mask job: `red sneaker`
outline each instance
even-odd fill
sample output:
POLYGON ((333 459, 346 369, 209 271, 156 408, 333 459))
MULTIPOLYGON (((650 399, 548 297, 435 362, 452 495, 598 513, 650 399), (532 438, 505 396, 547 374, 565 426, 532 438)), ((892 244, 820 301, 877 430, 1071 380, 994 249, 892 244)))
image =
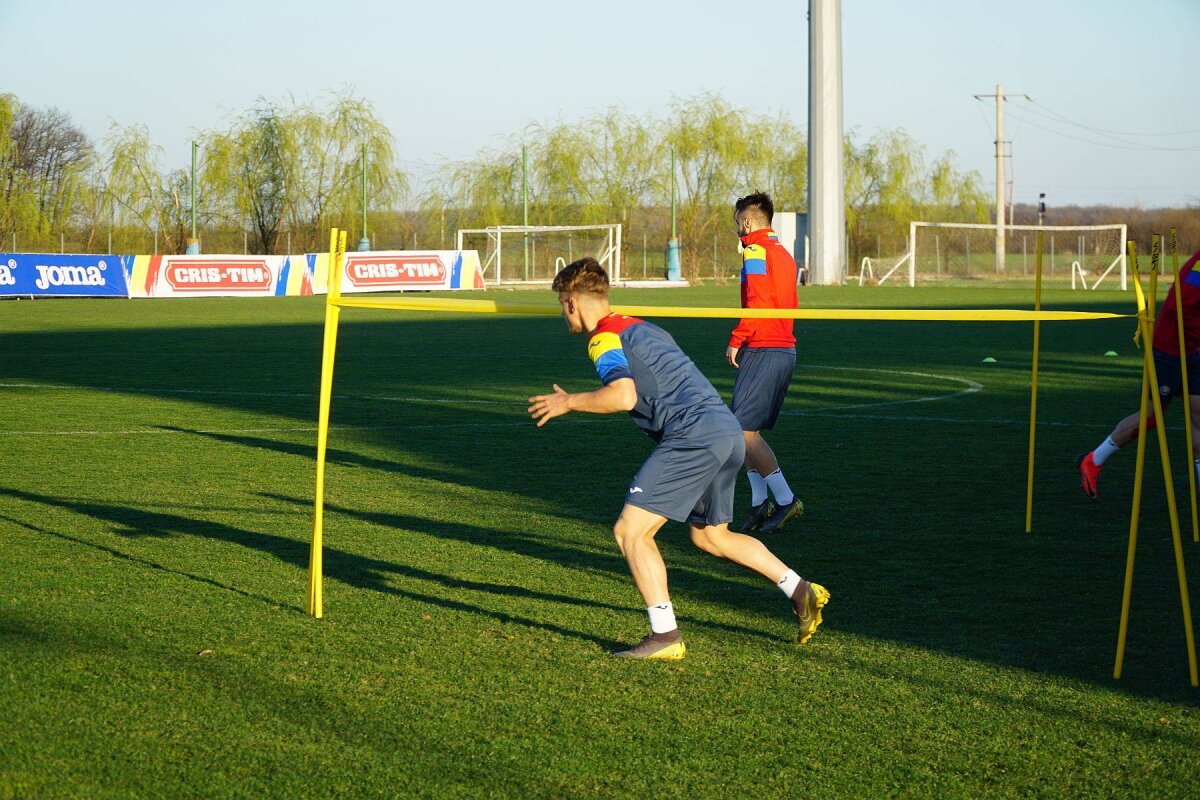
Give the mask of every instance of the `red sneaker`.
POLYGON ((1094 462, 1092 453, 1088 452, 1078 458, 1077 463, 1080 469, 1081 481, 1081 485, 1084 492, 1088 497, 1094 500, 1097 498, 1097 488, 1098 480, 1102 467, 1094 462))

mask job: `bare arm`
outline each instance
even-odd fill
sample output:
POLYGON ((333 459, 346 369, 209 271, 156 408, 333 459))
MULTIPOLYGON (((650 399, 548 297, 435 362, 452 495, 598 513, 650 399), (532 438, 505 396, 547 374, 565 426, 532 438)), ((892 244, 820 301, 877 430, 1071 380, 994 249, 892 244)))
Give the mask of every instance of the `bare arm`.
POLYGON ((540 395, 529 398, 530 405, 528 411, 540 427, 553 418, 574 411, 603 414, 632 410, 637 402, 636 386, 631 378, 619 378, 611 383, 593 391, 584 393, 568 393, 561 389, 557 384, 553 385, 554 393, 546 395, 540 395))

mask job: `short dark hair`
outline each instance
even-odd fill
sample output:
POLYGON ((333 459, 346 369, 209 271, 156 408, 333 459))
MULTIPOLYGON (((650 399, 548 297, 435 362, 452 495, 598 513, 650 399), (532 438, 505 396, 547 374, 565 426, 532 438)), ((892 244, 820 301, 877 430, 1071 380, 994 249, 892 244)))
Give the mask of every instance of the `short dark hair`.
POLYGON ((769 195, 764 192, 756 192, 738 199, 735 205, 735 217, 740 213, 747 210, 754 210, 764 215, 767 222, 771 223, 773 219, 774 208, 773 203, 769 195))
POLYGON ((609 279, 607 273, 595 258, 588 256, 575 261, 565 267, 555 276, 552 287, 555 292, 579 293, 586 293, 603 297, 607 297, 609 289, 609 279))

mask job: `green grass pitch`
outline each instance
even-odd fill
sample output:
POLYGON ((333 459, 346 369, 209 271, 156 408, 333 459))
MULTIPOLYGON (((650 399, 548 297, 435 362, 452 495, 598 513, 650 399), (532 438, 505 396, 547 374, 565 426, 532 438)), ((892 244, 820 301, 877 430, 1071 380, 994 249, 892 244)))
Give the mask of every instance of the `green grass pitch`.
MULTIPOLYGON (((321 298, 13 302, 0 305, 0 797, 396 797, 1189 796, 1200 778, 1200 694, 1190 686, 1157 447, 1150 448, 1125 678, 1111 680, 1135 459, 1124 451, 1106 466, 1096 503, 1079 492, 1074 461, 1136 404, 1141 370, 1129 320, 1043 324, 1034 534, 1023 533, 1032 325, 1005 323, 800 322, 799 369, 772 443, 809 512, 769 543, 797 571, 832 590, 824 627, 801 649, 785 599, 764 581, 692 549, 680 524, 659 534, 689 655, 682 663, 629 663, 606 655, 645 634, 646 616, 610 533, 628 480, 652 445, 623 417, 566 416, 538 431, 525 414, 526 398, 557 383, 572 391, 597 385, 583 343, 554 318, 343 311, 327 478, 325 620, 305 616, 323 302, 321 298)), ((805 288, 806 305, 1030 308, 1032 289, 805 288)), ((733 378, 723 359, 730 321, 660 320, 728 399, 733 378)), ((615 303, 736 306, 736 285, 673 291, 617 290, 615 303)), ((1133 294, 1049 292, 1047 307, 1129 311, 1133 294)), ((1187 487, 1178 407, 1168 415, 1180 497, 1187 487)), ((1183 544, 1196 595, 1200 545, 1183 544)), ((553 303, 550 293, 503 294, 506 300, 553 303)))

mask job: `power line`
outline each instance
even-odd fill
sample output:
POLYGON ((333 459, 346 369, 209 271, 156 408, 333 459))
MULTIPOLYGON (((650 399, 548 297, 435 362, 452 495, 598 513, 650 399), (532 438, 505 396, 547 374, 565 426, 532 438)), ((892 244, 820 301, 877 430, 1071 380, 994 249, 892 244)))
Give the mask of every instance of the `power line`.
POLYGON ((1200 129, 1170 132, 1137 132, 1110 130, 1087 125, 1073 121, 1041 104, 1029 98, 1030 103, 1037 106, 1058 120, 1073 126, 1094 132, 1123 136, 1180 136, 1200 134, 1200 129))
MULTIPOLYGON (((1049 112, 1044 114, 1025 105, 1017 104, 1022 110, 1022 116, 1019 120, 1019 124, 1026 121, 1032 126, 1046 132, 1076 141, 1116 149, 1149 152, 1200 152, 1200 145, 1173 147, 1156 145, 1119 138, 1116 133, 1074 122, 1053 111, 1025 96, 1030 103, 1049 112), (1030 114, 1055 123, 1066 124, 1099 134, 1113 141, 1112 142, 1098 141, 1073 135, 1056 129, 1039 125, 1032 120, 1026 120, 1024 114, 1030 114)), ((1135 133, 1120 133, 1129 136, 1180 136, 1195 133, 1200 134, 1200 130, 1157 134, 1135 133)), ((985 95, 977 95, 976 97, 982 104, 985 95)))
POLYGON ((1076 136, 1038 124, 1031 120, 1026 120, 1027 124, 1046 132, 1068 139, 1076 141, 1114 149, 1147 152, 1200 152, 1200 146, 1186 147, 1164 147, 1140 144, 1135 142, 1115 143, 1095 140, 1076 136))

